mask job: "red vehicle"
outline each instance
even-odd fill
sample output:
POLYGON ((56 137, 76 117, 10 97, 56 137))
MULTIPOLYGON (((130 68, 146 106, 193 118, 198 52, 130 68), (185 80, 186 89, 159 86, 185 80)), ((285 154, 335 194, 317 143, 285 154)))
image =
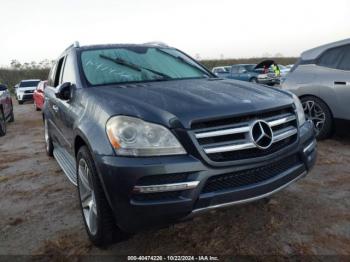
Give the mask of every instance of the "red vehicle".
POLYGON ((40 81, 35 91, 34 92, 33 96, 34 102, 34 106, 36 111, 42 110, 42 109, 44 105, 44 91, 46 87, 47 83, 46 79, 45 81, 40 81))

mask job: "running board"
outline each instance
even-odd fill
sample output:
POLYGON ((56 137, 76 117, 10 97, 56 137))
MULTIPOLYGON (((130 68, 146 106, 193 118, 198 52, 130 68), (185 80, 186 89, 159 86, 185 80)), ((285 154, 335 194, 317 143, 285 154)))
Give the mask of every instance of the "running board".
POLYGON ((77 185, 76 170, 76 166, 74 158, 63 148, 55 144, 53 154, 56 160, 63 171, 72 184, 77 185))

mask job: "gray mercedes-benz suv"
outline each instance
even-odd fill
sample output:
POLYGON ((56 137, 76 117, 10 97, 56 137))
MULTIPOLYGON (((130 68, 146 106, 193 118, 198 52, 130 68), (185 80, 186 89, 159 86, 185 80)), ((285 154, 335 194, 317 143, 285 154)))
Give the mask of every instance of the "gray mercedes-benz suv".
POLYGON ((350 121, 350 108, 348 104, 350 101, 350 39, 339 41, 325 45, 303 52, 298 62, 292 69, 286 80, 282 85, 283 89, 291 91, 299 97, 302 103, 307 118, 313 121, 315 127, 317 138, 322 139, 329 137, 337 124, 350 121))
POLYGON ((45 91, 45 101, 43 113, 47 155, 54 156, 72 183, 77 186, 81 211, 88 235, 95 245, 105 245, 114 241, 123 240, 127 235, 152 226, 164 226, 213 209, 250 202, 270 196, 306 175, 314 165, 316 157, 316 144, 312 122, 306 121, 300 100, 291 93, 271 87, 219 78, 181 51, 164 45, 149 44, 135 45, 125 44, 81 46, 77 43, 64 51, 51 71, 45 91))

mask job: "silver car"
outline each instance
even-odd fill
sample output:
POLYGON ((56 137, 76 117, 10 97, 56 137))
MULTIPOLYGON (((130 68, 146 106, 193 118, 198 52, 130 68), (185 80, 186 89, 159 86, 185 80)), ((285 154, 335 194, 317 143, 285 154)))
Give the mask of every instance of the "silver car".
POLYGON ((296 94, 301 100, 307 118, 312 120, 314 124, 317 137, 320 139, 324 139, 330 136, 336 125, 334 124, 350 120, 350 39, 340 41, 325 45, 303 52, 299 60, 291 70, 286 79, 282 84, 282 88, 290 91, 296 94))

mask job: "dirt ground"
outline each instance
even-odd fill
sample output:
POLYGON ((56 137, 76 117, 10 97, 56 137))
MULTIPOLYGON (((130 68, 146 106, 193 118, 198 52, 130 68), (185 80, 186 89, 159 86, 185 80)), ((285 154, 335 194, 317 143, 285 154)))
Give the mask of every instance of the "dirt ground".
POLYGON ((98 249, 92 246, 87 239, 78 205, 76 188, 66 178, 54 159, 47 157, 44 150, 43 129, 40 112, 35 112, 32 104, 15 105, 16 121, 8 125, 8 134, 0 139, 0 255, 11 254, 45 254, 66 256, 81 254, 168 255, 193 255, 197 254, 220 255, 303 255, 308 254, 337 255, 350 255, 350 137, 336 138, 319 143, 319 155, 316 167, 307 177, 275 195, 269 203, 260 202, 213 212, 196 218, 192 221, 175 225, 165 229, 142 232, 125 242, 113 245, 106 249, 98 249))

